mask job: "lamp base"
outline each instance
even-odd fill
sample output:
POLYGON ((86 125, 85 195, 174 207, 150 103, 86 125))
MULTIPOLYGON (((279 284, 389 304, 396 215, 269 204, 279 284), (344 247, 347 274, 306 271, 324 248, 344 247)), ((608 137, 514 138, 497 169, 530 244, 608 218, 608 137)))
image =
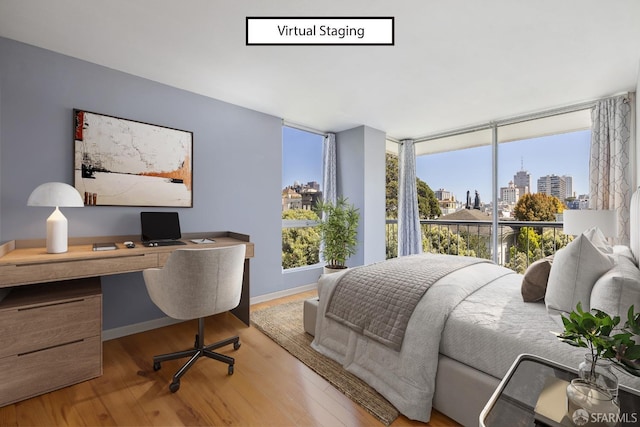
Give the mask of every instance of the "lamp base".
POLYGON ((47 234, 46 245, 47 249, 47 253, 62 253, 67 252, 68 248, 67 235, 68 237, 68 222, 66 218, 57 207, 49 217, 48 217, 46 222, 47 234))

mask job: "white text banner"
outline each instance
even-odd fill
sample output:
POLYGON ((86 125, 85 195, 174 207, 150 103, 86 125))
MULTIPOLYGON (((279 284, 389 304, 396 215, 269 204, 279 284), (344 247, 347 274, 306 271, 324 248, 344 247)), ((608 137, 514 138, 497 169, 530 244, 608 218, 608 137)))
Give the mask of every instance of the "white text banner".
POLYGON ((246 17, 246 45, 394 45, 394 17, 335 17, 331 18, 309 17, 246 17))

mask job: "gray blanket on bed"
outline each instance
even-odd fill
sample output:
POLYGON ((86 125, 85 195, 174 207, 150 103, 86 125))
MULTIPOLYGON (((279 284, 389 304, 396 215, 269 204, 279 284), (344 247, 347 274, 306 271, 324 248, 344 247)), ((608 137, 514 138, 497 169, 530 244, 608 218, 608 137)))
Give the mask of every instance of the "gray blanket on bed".
POLYGON ((416 306, 424 294, 436 281, 450 273, 466 266, 489 261, 484 259, 433 254, 422 254, 402 257, 370 265, 365 268, 353 268, 341 277, 328 304, 326 316, 331 318, 397 351, 401 349, 408 322, 416 306))

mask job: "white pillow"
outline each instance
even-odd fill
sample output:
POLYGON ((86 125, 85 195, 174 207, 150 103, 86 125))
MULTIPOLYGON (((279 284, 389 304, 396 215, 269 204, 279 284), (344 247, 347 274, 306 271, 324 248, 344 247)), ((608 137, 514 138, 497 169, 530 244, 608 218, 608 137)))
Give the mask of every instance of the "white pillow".
POLYGON ((601 230, 597 227, 593 227, 583 232, 583 233, 593 245, 601 251, 605 253, 610 254, 614 252, 613 247, 607 242, 606 238, 601 230))
POLYGON ((612 247, 612 248, 614 256, 623 256, 628 258, 632 263, 636 263, 633 255, 629 247, 628 246, 620 245, 616 245, 612 247))
POLYGON ((586 311, 590 310, 591 291, 596 281, 606 272, 613 267, 614 263, 612 257, 604 253, 588 238, 584 232, 565 247, 556 252, 549 276, 545 298, 545 304, 548 312, 552 317, 575 310, 577 303, 581 302, 582 309, 586 311))
POLYGON ((593 287, 590 302, 590 307, 604 311, 612 317, 616 316, 620 316, 622 325, 626 320, 629 307, 634 304, 636 314, 640 309, 640 269, 636 267, 633 261, 625 256, 618 256, 616 265, 597 280, 593 287))

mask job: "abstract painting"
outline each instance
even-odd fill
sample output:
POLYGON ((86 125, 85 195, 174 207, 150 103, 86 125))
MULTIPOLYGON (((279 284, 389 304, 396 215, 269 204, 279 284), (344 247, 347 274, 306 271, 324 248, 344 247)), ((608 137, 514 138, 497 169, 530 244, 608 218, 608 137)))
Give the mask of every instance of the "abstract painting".
POLYGON ((74 109, 75 171, 75 187, 84 197, 85 205, 122 206, 192 207, 192 155, 193 133, 186 131, 129 120, 82 110, 74 109))

